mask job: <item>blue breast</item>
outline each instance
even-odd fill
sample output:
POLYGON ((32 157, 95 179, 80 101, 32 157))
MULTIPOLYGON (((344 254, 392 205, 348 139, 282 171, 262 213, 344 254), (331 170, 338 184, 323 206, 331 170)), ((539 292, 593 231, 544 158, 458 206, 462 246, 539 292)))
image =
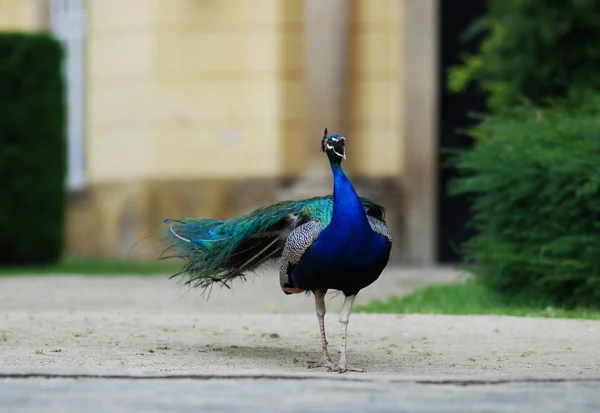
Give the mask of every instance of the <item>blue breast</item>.
POLYGON ((369 285, 377 279, 387 264, 391 247, 389 240, 385 237, 374 232, 371 228, 361 202, 350 182, 343 172, 339 164, 333 164, 332 168, 334 176, 334 205, 332 218, 329 224, 320 234, 318 238, 304 254, 299 264, 292 273, 292 280, 295 286, 304 290, 327 289, 334 289, 343 291, 346 295, 355 294, 361 289, 369 285))

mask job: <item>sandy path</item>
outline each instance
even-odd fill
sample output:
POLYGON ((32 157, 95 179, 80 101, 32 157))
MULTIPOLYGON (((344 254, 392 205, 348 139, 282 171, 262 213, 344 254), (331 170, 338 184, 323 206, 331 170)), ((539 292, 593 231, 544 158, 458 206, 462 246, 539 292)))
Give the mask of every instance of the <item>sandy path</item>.
MULTIPOLYGON (((215 288, 207 301, 198 290, 189 289, 177 280, 170 280, 165 277, 100 277, 56 276, 0 278, 0 311, 27 310, 33 312, 64 310, 69 312, 84 311, 111 311, 168 312, 193 311, 203 313, 314 313, 314 300, 302 294, 287 296, 280 290, 277 271, 272 269, 259 276, 254 276, 244 283, 235 283, 232 289, 215 288)), ((450 282, 465 276, 450 269, 410 269, 388 268, 377 281, 360 293, 356 301, 357 305, 367 303, 374 299, 405 294, 423 285, 442 282, 450 282)), ((342 299, 331 294, 327 300, 329 309, 338 312, 342 299)))
MULTIPOLYGON (((268 275, 254 283, 228 291, 217 291, 207 303, 194 293, 182 294, 175 283, 158 278, 48 277, 0 278, 0 366, 4 369, 79 369, 99 371, 129 370, 174 373, 249 372, 307 374, 306 363, 318 357, 319 337, 311 300, 299 295, 286 297, 278 289, 277 282, 268 275)), ((383 376, 546 376, 600 376, 600 354, 597 350, 600 322, 590 321, 478 316, 472 317, 417 315, 376 315, 356 314, 351 317, 349 343, 351 363, 367 369, 368 375, 383 376)), ((384 280, 365 292, 363 300, 410 290, 424 277, 435 282, 455 278, 451 271, 420 271, 392 270, 384 280)), ((335 304, 327 318, 327 326, 332 350, 336 348, 339 340, 337 317, 341 297, 333 297, 335 304)))

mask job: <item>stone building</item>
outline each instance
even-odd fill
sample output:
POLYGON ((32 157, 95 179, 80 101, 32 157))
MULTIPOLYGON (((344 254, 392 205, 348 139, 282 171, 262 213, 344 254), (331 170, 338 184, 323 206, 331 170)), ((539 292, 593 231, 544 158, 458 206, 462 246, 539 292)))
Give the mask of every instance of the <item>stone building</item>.
POLYGON ((67 51, 65 70, 69 91, 69 168, 68 253, 91 256, 120 256, 128 253, 133 243, 148 233, 166 217, 191 216, 229 217, 273 201, 330 193, 332 184, 325 158, 318 151, 323 127, 347 136, 347 170, 362 195, 371 196, 386 206, 396 239, 393 260, 410 264, 427 265, 438 261, 438 182, 439 6, 437 0, 0 0, 0 30, 50 30, 63 40, 67 51))

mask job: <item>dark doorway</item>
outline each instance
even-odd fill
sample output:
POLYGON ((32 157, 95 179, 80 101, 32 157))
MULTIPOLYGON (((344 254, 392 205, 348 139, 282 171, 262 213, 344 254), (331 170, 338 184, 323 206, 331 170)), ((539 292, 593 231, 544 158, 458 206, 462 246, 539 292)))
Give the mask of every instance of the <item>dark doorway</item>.
MULTIPOLYGON (((481 0, 440 0, 440 50, 439 133, 438 140, 440 148, 465 149, 471 146, 473 140, 460 131, 474 123, 467 115, 471 112, 483 112, 485 108, 484 95, 472 87, 463 94, 449 93, 447 86, 448 68, 460 63, 461 54, 476 52, 480 38, 466 42, 462 40, 461 36, 470 23, 484 14, 486 10, 486 2, 481 0)), ((465 197, 448 197, 448 182, 457 176, 456 171, 442 166, 446 160, 446 155, 440 153, 440 162, 438 172, 438 260, 442 263, 458 262, 462 259, 458 247, 475 233, 467 224, 471 216, 469 209, 469 200, 465 197)))

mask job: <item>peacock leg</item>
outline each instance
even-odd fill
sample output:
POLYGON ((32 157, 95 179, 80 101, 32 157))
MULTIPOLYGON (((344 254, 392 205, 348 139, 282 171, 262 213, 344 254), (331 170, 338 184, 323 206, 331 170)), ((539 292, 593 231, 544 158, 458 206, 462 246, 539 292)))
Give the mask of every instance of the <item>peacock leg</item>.
POLYGON ((328 350, 328 343, 326 337, 324 319, 326 311, 325 302, 325 295, 327 290, 314 290, 315 302, 315 308, 319 324, 321 336, 322 352, 322 356, 320 361, 313 363, 309 364, 309 368, 326 367, 330 370, 336 368, 329 355, 328 350))
POLYGON ((349 366, 347 365, 347 328, 351 311, 356 295, 349 295, 351 296, 346 296, 341 310, 339 319, 341 327, 341 341, 340 360, 337 366, 330 370, 341 373, 349 371, 356 372, 363 372, 366 370, 349 366))

